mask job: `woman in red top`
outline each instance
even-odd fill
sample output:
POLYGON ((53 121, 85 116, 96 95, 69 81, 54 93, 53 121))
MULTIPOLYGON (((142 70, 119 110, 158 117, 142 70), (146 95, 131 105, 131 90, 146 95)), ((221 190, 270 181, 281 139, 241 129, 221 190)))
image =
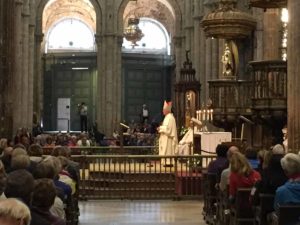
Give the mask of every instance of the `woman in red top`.
POLYGON ((230 160, 231 172, 229 179, 229 190, 230 198, 234 198, 238 188, 251 188, 258 180, 262 180, 260 174, 256 171, 252 169, 248 161, 244 155, 238 152, 235 152, 231 158, 230 160))

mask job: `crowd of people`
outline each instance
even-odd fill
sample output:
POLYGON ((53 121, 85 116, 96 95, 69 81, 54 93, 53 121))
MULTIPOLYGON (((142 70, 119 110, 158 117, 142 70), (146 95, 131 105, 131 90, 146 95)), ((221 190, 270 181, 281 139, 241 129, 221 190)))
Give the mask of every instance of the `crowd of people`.
POLYGON ((79 164, 70 159, 71 153, 69 148, 65 146, 57 146, 53 148, 52 155, 43 157, 42 147, 38 144, 32 144, 27 147, 21 143, 22 137, 19 142, 15 142, 13 146, 5 139, 0 140, 1 147, 0 174, 0 224, 37 225, 65 225, 67 221, 72 220, 75 225, 79 215, 78 203, 76 203, 79 178, 79 164), (72 213, 71 218, 69 213, 71 209, 72 213))
POLYGON ((247 149, 242 155, 238 147, 234 146, 229 147, 225 145, 218 145, 216 149, 217 159, 211 162, 208 166, 208 173, 212 174, 216 174, 217 182, 215 186, 218 191, 223 192, 225 196, 228 196, 228 202, 230 203, 227 210, 230 210, 230 204, 232 208, 235 201, 238 188, 252 188, 251 194, 248 203, 254 206, 259 204, 260 199, 259 197, 261 193, 274 195, 273 213, 271 212, 267 215, 266 220, 273 221, 277 214, 279 207, 285 205, 300 205, 300 155, 293 153, 286 153, 284 148, 281 144, 277 144, 269 150, 255 151, 251 149, 247 149))

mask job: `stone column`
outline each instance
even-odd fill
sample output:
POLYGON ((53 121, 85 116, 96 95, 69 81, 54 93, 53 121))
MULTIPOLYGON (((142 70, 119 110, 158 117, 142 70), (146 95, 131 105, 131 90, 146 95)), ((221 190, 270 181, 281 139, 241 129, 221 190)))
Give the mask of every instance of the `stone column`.
POLYGON ((280 9, 268 9, 264 14, 263 24, 264 28, 263 37, 263 46, 264 60, 274 60, 280 59, 280 53, 279 48, 281 45, 280 41, 281 39, 280 33, 281 27, 281 22, 280 9))
POLYGON ((32 128, 33 110, 33 93, 34 83, 33 85, 34 79, 34 60, 35 34, 35 0, 31 0, 30 3, 30 14, 29 33, 29 55, 28 60, 29 58, 28 65, 29 63, 28 76, 28 114, 27 119, 28 123, 27 127, 32 128))
POLYGON ((257 9, 253 9, 254 15, 257 19, 257 24, 255 34, 255 40, 256 42, 254 44, 254 60, 263 60, 263 54, 264 50, 263 45, 264 44, 263 37, 264 25, 263 16, 264 18, 263 10, 261 9, 255 8, 257 9))
POLYGON ((211 47, 212 55, 211 53, 212 65, 211 63, 212 68, 211 77, 210 75, 209 80, 213 80, 218 78, 219 74, 219 66, 220 62, 219 51, 219 43, 218 39, 212 39, 211 42, 212 42, 211 47))
POLYGON ((184 39, 182 38, 184 37, 179 36, 175 36, 173 37, 173 41, 175 48, 175 52, 176 66, 177 64, 176 69, 176 78, 175 82, 178 82, 180 77, 180 71, 182 64, 182 43, 184 39))
POLYGON ((119 124, 121 119, 121 69, 121 51, 119 46, 118 35, 108 33, 100 37, 99 35, 97 38, 98 51, 100 51, 100 62, 98 62, 98 97, 99 99, 97 107, 97 120, 100 130, 104 131, 107 136, 112 135, 114 129, 118 129, 119 124))
POLYGON ((196 72, 197 79, 199 80, 200 66, 199 60, 201 56, 200 43, 201 43, 200 36, 200 22, 202 17, 200 15, 200 1, 196 0, 194 0, 194 38, 193 45, 192 49, 194 50, 193 53, 193 64, 195 68, 196 72))
POLYGON ((299 99, 300 93, 300 81, 299 77, 300 71, 300 22, 299 18, 300 10, 300 0, 288 0, 289 21, 288 26, 288 47, 287 51, 288 57, 288 91, 287 95, 288 101, 288 145, 289 151, 298 152, 300 149, 300 116, 299 118, 300 110, 300 103, 299 99))
POLYGON ((28 104, 29 96, 28 79, 29 73, 28 75, 29 69, 29 21, 30 17, 29 10, 29 1, 27 0, 23 0, 23 5, 22 20, 23 24, 22 45, 22 53, 23 51, 22 58, 22 75, 21 73, 22 81, 22 89, 20 90, 22 93, 22 98, 20 99, 22 103, 22 109, 21 107, 22 117, 22 127, 26 127, 27 128, 29 124, 28 117, 28 104))
MULTIPOLYGON (((206 72, 206 62, 205 64, 206 56, 206 38, 205 34, 201 25, 200 26, 200 34, 199 32, 200 38, 200 45, 199 49, 200 53, 200 56, 198 60, 199 66, 200 68, 198 74, 198 78, 201 84, 201 90, 200 101, 201 107, 205 100, 205 95, 206 79, 205 74, 206 76, 205 70, 206 72)), ((205 7, 203 1, 201 1, 200 4, 200 15, 201 19, 202 19, 206 12, 205 11, 205 7)))
POLYGON ((208 99, 209 91, 208 80, 212 79, 211 78, 212 72, 212 40, 211 38, 207 38, 206 40, 205 49, 205 77, 203 78, 202 91, 203 98, 203 102, 206 106, 206 102, 208 99))
POLYGON ((38 120, 40 120, 43 114, 43 67, 42 54, 41 49, 41 45, 43 41, 44 35, 41 33, 35 33, 35 46, 34 51, 35 55, 34 68, 34 78, 33 99, 33 111, 36 112, 38 120))
POLYGON ((104 61, 102 58, 102 38, 100 34, 96 34, 95 37, 95 42, 97 46, 97 72, 98 70, 97 79, 96 104, 95 109, 96 117, 96 121, 101 132, 104 132, 104 127, 101 125, 103 125, 105 121, 104 114, 102 111, 101 106, 104 102, 105 97, 105 91, 99 87, 104 87, 105 77, 102 77, 103 72, 102 63, 104 61))
POLYGON ((14 31, 15 39, 15 47, 14 60, 13 62, 15 66, 14 69, 13 87, 12 91, 13 101, 13 134, 20 127, 22 127, 22 72, 22 7, 23 1, 21 0, 15 0, 15 33, 14 31))
POLYGON ((193 29, 192 20, 192 11, 191 0, 188 0, 184 1, 185 5, 184 18, 184 22, 185 42, 185 49, 183 50, 190 50, 191 56, 193 56, 194 49, 192 49, 192 33, 193 29))

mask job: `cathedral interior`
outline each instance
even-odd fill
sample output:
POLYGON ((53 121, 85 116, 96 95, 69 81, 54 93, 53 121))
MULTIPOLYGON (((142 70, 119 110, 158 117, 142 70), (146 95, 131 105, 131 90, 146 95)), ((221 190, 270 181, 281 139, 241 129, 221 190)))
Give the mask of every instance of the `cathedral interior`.
MULTIPOLYGON (((176 120, 178 130, 189 127, 191 121, 205 126, 204 132, 228 132, 237 146, 250 147, 256 150, 268 149, 276 144, 283 144, 286 152, 299 153, 300 147, 300 59, 300 0, 0 0, 0 138, 12 139, 19 128, 25 128, 29 131, 38 128, 45 132, 57 134, 63 132, 78 133, 82 130, 80 106, 84 103, 86 107, 88 129, 96 128, 99 132, 109 138, 121 130, 120 125, 124 127, 132 123, 139 123, 142 117, 148 118, 146 123, 159 125, 163 119, 162 107, 165 101, 172 101, 172 110, 176 120)), ((78 195, 74 197, 83 199, 106 198, 114 197, 118 199, 135 198, 147 199, 153 191, 152 197, 174 199, 174 191, 178 198, 190 194, 194 197, 200 193, 205 197, 210 196, 204 172, 199 170, 199 159, 201 163, 201 169, 206 168, 216 155, 175 157, 176 166, 162 169, 164 156, 144 156, 143 160, 134 155, 129 159, 106 156, 95 156, 88 150, 73 149, 83 155, 72 158, 81 165, 78 174, 78 195), (165 182, 173 188, 152 186, 165 182), (114 194, 106 191, 111 183, 114 194), (108 169, 107 175, 96 173, 108 169), (188 190, 193 183, 195 192, 188 190), (142 194, 136 195, 141 188, 142 194), (92 156, 86 157, 87 151, 92 156)), ((203 211, 209 216, 205 219, 208 224, 224 224, 209 222, 214 216, 207 211, 210 207, 204 198, 203 211)), ((67 224, 78 224, 79 208, 77 203, 72 212, 77 220, 67 224)), ((85 202, 80 205, 81 211, 95 204, 85 202)), ((202 220, 197 218, 197 222, 171 223, 193 225, 202 220)), ((197 209, 201 206, 193 202, 191 206, 197 209)), ((89 215, 85 213, 81 218, 89 220, 89 215)), ((158 206, 143 204, 156 210, 158 206)), ((182 204, 173 206, 181 211, 182 204)), ((190 218, 199 213, 191 212, 190 218)), ((142 152, 143 148, 133 150, 142 152)), ((44 147, 44 153, 50 149, 44 147)), ((142 206, 132 205, 136 209, 142 206)), ((131 222, 125 224, 143 224, 131 222)))
POLYGON ((297 40, 297 33, 293 37, 294 27, 293 17, 283 1, 265 4, 260 1, 243 0, 235 1, 200 0, 196 1, 162 0, 125 0, 121 1, 73 0, 22 0, 1 2, 1 118, 2 124, 0 132, 2 136, 12 136, 19 127, 31 128, 35 125, 41 125, 45 131, 80 130, 77 105, 82 102, 86 102, 89 109, 88 123, 90 127, 96 122, 100 131, 110 136, 122 121, 126 123, 139 120, 139 113, 143 104, 147 104, 151 112, 150 122, 161 122, 162 118, 161 107, 164 100, 172 100, 174 104, 174 113, 180 126, 186 126, 186 122, 189 117, 196 117, 197 112, 202 109, 213 110, 212 125, 233 133, 234 138, 241 138, 241 129, 243 124, 243 137, 251 146, 260 147, 270 145, 264 141, 282 142, 282 128, 287 127, 292 148, 298 148, 297 121, 294 117, 297 113, 296 95, 294 86, 298 83, 287 79, 297 73, 297 64, 288 60, 290 55, 294 55, 298 46, 292 42, 297 40), (193 92, 192 105, 188 106, 185 96, 193 92), (287 109, 288 101, 291 108, 289 115, 287 109), (288 76, 288 63, 292 74, 288 76), (64 118, 64 113, 68 113, 68 119, 64 118), (63 112, 66 105, 69 111, 63 112))
POLYGON ((300 0, 0 0, 0 137, 12 138, 19 128, 26 128, 30 131, 37 126, 46 132, 80 132, 80 119, 78 108, 81 103, 85 103, 88 109, 87 122, 89 129, 96 125, 99 131, 109 137, 120 128, 120 124, 128 124, 140 121, 142 106, 147 105, 149 112, 149 123, 159 124, 163 121, 162 107, 165 100, 173 102, 173 112, 176 119, 177 128, 188 127, 192 118, 206 124, 210 131, 219 131, 230 132, 234 142, 250 146, 255 149, 268 149, 276 144, 284 144, 288 152, 298 153, 300 148, 300 120, 298 116, 300 111, 300 78, 300 18, 300 0))

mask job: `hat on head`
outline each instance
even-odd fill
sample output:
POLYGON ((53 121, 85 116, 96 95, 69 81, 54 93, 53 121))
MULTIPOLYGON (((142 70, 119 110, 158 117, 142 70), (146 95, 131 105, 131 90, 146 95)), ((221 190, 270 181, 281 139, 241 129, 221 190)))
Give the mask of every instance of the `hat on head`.
POLYGON ((171 111, 172 107, 172 102, 171 101, 169 102, 164 101, 163 110, 171 111))

